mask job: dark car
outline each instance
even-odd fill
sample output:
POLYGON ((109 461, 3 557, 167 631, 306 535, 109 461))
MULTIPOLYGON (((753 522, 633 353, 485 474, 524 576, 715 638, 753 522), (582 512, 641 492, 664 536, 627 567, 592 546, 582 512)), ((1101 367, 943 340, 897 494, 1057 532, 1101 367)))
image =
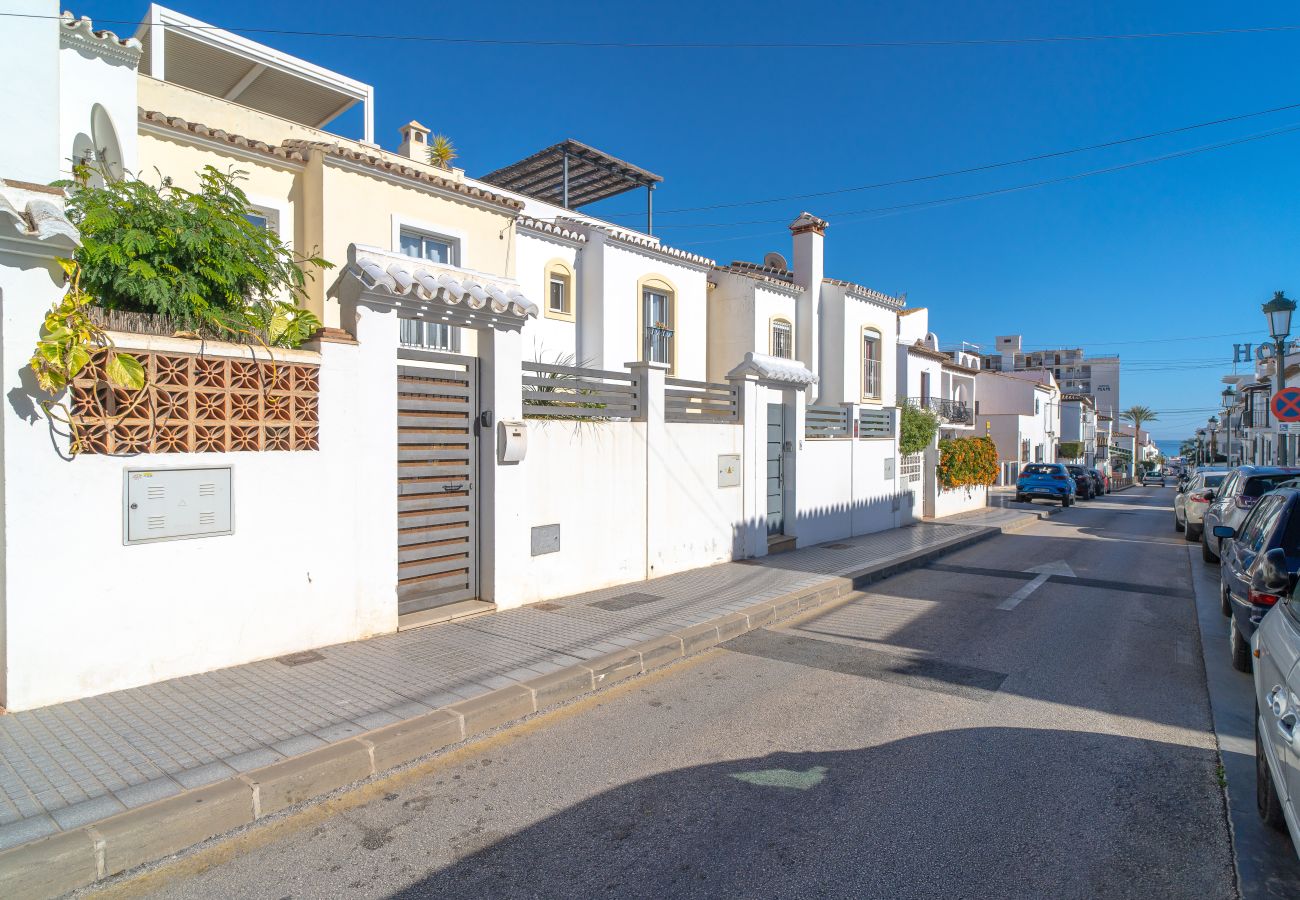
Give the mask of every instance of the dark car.
POLYGON ((1092 475, 1100 487, 1099 494, 1107 494, 1111 492, 1109 477, 1099 469, 1095 468, 1088 470, 1092 475))
POLYGON ((1017 502, 1028 502, 1034 499, 1046 499, 1058 501, 1064 507, 1071 505, 1076 491, 1076 485, 1065 465, 1058 463, 1033 463, 1024 465, 1017 480, 1015 498, 1017 502))
POLYGON ((1238 529, 1225 525, 1214 526, 1221 550, 1221 607, 1224 614, 1231 617, 1230 642, 1233 666, 1242 671, 1250 671, 1252 662, 1250 639, 1263 616, 1293 588, 1300 568, 1300 489, 1282 488, 1264 494, 1245 517, 1238 529))
POLYGON ((1094 499, 1098 492, 1096 483, 1087 469, 1079 465, 1068 464, 1064 465, 1076 483, 1076 496, 1081 499, 1086 500, 1094 499))

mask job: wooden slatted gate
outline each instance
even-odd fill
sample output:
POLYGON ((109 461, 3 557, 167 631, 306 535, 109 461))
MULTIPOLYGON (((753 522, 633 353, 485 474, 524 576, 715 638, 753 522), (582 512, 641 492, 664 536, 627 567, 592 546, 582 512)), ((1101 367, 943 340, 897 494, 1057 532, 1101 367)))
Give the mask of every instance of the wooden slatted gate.
POLYGON ((402 351, 429 363, 432 367, 398 364, 398 523, 399 553, 398 590, 399 616, 478 597, 476 554, 476 359, 469 357, 425 351, 402 351))

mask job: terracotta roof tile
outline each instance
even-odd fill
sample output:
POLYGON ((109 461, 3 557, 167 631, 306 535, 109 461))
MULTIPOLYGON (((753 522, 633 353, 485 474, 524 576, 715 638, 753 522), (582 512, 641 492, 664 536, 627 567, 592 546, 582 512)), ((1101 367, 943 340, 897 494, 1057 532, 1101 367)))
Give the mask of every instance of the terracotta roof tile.
POLYGON ((844 288, 854 294, 897 309, 903 308, 905 302, 900 298, 891 296, 859 284, 829 277, 822 280, 826 283, 844 288))

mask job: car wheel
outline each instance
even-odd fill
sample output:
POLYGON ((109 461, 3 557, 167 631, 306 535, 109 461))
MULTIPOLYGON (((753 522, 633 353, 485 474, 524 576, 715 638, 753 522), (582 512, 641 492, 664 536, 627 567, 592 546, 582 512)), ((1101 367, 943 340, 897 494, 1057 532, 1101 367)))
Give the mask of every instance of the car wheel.
POLYGON ((1029 502, 1023 494, 1015 494, 1015 502, 1021 503, 1024 502, 1029 502))
POLYGON ((1175 512, 1174 519, 1174 527, 1176 532, 1185 532, 1185 527, 1175 512))
POLYGON ((1226 617, 1232 617, 1232 609, 1230 593, 1226 585, 1221 584, 1221 612, 1226 617))
POLYGON ((1202 557, 1205 562, 1213 564, 1220 562, 1218 555, 1211 551, 1206 537, 1203 532, 1201 536, 1202 557))
POLYGON ((1068 507, 1072 505, 1072 498, 1068 497, 1063 497, 1061 500, 1061 507, 1064 508, 1068 507))
POLYGON ((1286 823, 1280 799, 1273 781, 1259 730, 1259 709, 1256 703, 1255 713, 1256 789, 1257 809, 1262 820, 1271 827, 1285 831, 1286 823))
POLYGON ((1236 616, 1231 616, 1230 621, 1230 645, 1233 669, 1243 672, 1250 672, 1252 668, 1252 652, 1249 641, 1242 634, 1237 625, 1236 616))
POLYGON ((1196 542, 1200 540, 1202 532, 1202 526, 1197 526, 1189 523, 1185 525, 1184 537, 1187 542, 1196 542))

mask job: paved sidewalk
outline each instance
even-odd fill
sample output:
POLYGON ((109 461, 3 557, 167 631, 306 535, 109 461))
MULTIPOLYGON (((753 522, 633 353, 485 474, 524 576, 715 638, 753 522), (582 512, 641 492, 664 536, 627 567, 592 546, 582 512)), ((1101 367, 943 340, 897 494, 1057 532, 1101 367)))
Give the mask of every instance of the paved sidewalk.
POLYGON ((128 810, 476 697, 853 573, 1037 518, 1023 511, 989 509, 760 559, 728 563, 465 620, 398 633, 275 660, 268 660, 0 717, 0 850, 62 831, 76 829, 128 810))

